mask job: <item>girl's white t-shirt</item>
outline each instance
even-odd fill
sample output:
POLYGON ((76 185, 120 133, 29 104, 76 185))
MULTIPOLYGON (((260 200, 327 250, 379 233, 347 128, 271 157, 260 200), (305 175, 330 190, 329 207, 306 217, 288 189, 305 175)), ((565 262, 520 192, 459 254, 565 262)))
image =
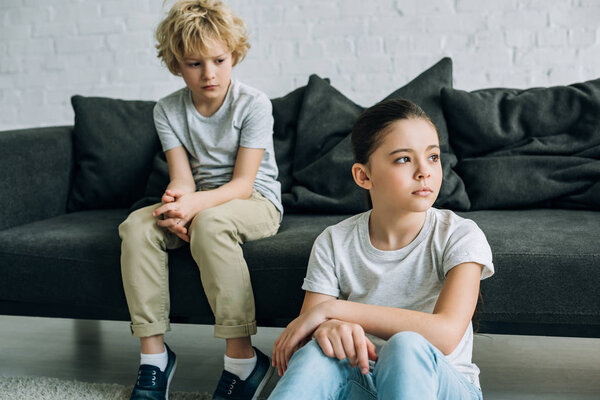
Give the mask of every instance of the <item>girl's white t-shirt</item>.
MULTIPOLYGON (((448 272, 454 267, 464 262, 473 262, 483 265, 481 279, 485 279, 494 274, 491 249, 484 234, 473 221, 461 217, 448 210, 430 208, 427 212, 425 222, 417 237, 407 246, 393 251, 383 251, 374 247, 370 241, 368 224, 371 211, 356 215, 328 228, 320 234, 313 245, 303 289, 336 297, 340 299, 367 304, 395 307, 417 311, 432 313, 448 272)), ((479 388, 479 369, 472 361, 473 329, 470 323, 461 341, 454 351, 446 356, 450 364, 479 388)), ((369 335, 378 348, 385 344, 385 340, 369 335)))

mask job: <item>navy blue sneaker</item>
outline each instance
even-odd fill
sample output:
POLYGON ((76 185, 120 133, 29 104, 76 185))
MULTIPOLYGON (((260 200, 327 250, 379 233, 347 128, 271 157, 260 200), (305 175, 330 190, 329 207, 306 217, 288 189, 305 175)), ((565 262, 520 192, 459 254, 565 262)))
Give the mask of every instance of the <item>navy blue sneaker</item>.
POLYGON ((246 380, 242 380, 237 376, 229 372, 224 370, 213 396, 213 400, 256 400, 273 374, 274 369, 271 365, 270 358, 254 347, 255 353, 257 357, 257 362, 255 367, 246 380))
POLYGON ((168 392, 170 383, 176 369, 177 362, 175 353, 165 344, 168 356, 168 361, 164 372, 155 366, 143 364, 139 367, 137 380, 131 395, 130 400, 168 400, 168 392))

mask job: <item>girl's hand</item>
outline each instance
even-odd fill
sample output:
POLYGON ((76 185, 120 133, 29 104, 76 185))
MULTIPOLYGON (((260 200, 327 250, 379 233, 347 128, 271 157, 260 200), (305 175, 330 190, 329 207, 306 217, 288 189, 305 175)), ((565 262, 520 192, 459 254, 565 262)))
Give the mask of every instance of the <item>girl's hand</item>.
POLYGON ((301 315, 291 322, 281 334, 275 342, 273 350, 273 358, 272 365, 277 368, 279 376, 283 376, 288 366, 289 361, 292 355, 310 339, 310 336, 319 325, 326 321, 325 315, 322 310, 319 304, 301 315))
POLYGON ((319 326, 313 335, 326 356, 343 360, 347 358, 352 367, 359 366, 362 374, 366 375, 369 371, 369 360, 375 361, 377 358, 375 345, 365 336, 364 329, 358 324, 332 319, 330 319, 319 326))

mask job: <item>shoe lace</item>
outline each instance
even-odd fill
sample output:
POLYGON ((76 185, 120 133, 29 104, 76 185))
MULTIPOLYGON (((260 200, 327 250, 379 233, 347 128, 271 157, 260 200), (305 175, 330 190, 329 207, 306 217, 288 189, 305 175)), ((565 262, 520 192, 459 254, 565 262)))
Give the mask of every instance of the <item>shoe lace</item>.
POLYGON ((139 367, 137 381, 137 386, 148 387, 155 387, 159 384, 157 382, 158 380, 158 374, 156 368, 149 366, 147 367, 143 365, 139 367))
POLYGON ((236 385, 241 381, 235 376, 227 374, 223 374, 219 382, 218 381, 218 386, 217 391, 224 394, 231 395, 235 393, 235 389, 236 385))

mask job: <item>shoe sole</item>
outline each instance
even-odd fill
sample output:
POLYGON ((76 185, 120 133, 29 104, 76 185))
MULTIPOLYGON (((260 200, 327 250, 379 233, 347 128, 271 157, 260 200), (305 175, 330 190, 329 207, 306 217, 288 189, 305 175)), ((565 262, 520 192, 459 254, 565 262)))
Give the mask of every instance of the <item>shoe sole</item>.
POLYGON ((272 376, 274 372, 274 368, 270 364, 270 358, 269 360, 269 368, 262 380, 258 386, 253 397, 252 396, 252 400, 258 400, 258 397, 272 376))
POLYGON ((165 399, 168 400, 169 398, 169 390, 170 384, 176 370, 177 364, 177 360, 176 358, 170 375, 167 382, 166 390, 166 394, 165 399))

